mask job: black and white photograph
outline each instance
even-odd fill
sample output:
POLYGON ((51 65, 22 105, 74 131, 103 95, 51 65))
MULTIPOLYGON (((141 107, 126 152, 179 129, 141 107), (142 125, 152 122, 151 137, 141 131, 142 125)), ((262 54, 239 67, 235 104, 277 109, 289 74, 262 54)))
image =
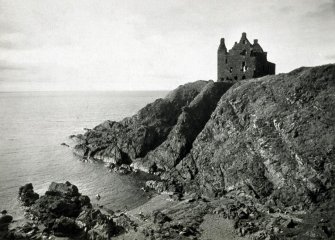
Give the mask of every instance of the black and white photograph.
POLYGON ((335 0, 0 0, 0 240, 253 240, 335 240, 335 0))

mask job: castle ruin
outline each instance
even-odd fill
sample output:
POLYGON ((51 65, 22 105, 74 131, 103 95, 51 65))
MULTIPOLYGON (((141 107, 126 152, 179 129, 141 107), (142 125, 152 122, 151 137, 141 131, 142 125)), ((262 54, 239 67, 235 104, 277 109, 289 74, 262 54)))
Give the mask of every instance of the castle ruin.
POLYGON ((252 45, 247 38, 246 33, 242 33, 242 36, 238 44, 236 41, 234 45, 228 52, 226 47, 224 38, 221 39, 219 48, 218 49, 218 81, 225 81, 234 82, 245 79, 261 77, 266 75, 270 75, 275 74, 275 64, 267 61, 267 52, 264 52, 262 48, 259 44, 257 39, 255 39, 252 45))

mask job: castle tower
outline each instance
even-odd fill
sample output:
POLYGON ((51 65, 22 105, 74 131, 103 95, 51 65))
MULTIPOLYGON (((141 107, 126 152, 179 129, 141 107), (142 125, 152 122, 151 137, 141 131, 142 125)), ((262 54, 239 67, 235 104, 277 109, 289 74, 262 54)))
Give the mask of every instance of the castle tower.
POLYGON ((217 54, 218 58, 218 64, 217 68, 218 72, 218 81, 224 81, 235 82, 240 80, 259 77, 267 75, 275 74, 275 64, 267 61, 267 53, 263 51, 262 47, 259 44, 257 39, 255 39, 252 45, 247 38, 246 33, 243 33, 239 42, 235 42, 234 46, 228 52, 225 43, 224 38, 221 39, 217 54))
POLYGON ((222 38, 221 39, 217 54, 217 63, 218 75, 218 79, 220 79, 220 76, 224 75, 225 67, 225 65, 227 61, 227 49, 225 45, 225 40, 226 39, 222 38))

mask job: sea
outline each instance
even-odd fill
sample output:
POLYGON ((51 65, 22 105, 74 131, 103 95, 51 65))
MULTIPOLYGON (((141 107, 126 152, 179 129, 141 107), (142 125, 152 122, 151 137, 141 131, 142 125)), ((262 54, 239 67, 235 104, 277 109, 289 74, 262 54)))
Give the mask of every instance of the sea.
POLYGON ((83 162, 72 153, 71 149, 61 145, 61 143, 70 141, 68 136, 75 134, 84 133, 84 128, 91 128, 106 120, 113 120, 117 121, 134 114, 141 108, 158 98, 164 97, 167 93, 166 91, 131 91, 105 92, 0 92, 0 210, 6 209, 14 218, 22 218, 23 212, 17 199, 19 187, 27 183, 32 183, 35 191, 41 195, 45 192, 51 182, 63 182, 68 181, 76 185, 81 193, 90 197, 92 203, 102 205, 106 208, 114 211, 134 208, 148 201, 148 195, 140 189, 144 184, 147 177, 140 175, 124 175, 108 172, 102 163, 83 162), (98 201, 95 197, 98 193, 102 198, 98 201))

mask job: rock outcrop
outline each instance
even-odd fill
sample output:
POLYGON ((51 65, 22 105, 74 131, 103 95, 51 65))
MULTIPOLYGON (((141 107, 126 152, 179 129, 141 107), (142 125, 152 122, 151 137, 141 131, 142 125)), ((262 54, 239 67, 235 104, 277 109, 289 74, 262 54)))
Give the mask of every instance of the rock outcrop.
POLYGON ((334 64, 311 68, 300 68, 289 73, 242 81, 230 88, 229 84, 200 81, 179 87, 164 99, 160 99, 142 109, 135 115, 120 122, 106 122, 86 132, 77 148, 84 148, 85 155, 98 159, 110 160, 119 165, 132 163, 135 168, 153 172, 164 172, 162 178, 182 185, 184 190, 189 191, 195 189, 211 196, 219 196, 232 191, 238 192, 263 201, 270 200, 283 205, 297 205, 302 208, 327 197, 328 191, 334 186, 334 172, 335 113, 333 109, 334 101, 334 64))
MULTIPOLYGON (((91 207, 90 199, 86 196, 79 193, 77 187, 69 182, 63 183, 58 183, 52 182, 45 194, 38 199, 29 209, 29 212, 32 216, 51 228, 56 224, 56 220, 62 217, 72 218, 78 217, 81 212, 86 209, 91 207)), ((69 222, 69 219, 63 218, 57 224, 61 226, 63 222, 69 222)))
POLYGON ((172 169, 190 152, 194 140, 201 131, 209 119, 217 104, 221 97, 232 85, 231 83, 215 82, 209 82, 195 98, 188 105, 184 107, 175 125, 171 130, 165 141, 155 149, 151 151, 142 159, 137 164, 147 169, 152 169, 154 165, 157 170, 161 169, 165 171, 172 169))
POLYGON ((33 196, 34 203, 26 205, 32 201, 21 201, 23 206, 25 206, 25 215, 30 222, 9 230, 5 227, 11 222, 12 217, 7 215, 2 216, 0 225, 3 225, 0 235, 3 239, 42 239, 46 238, 53 239, 54 236, 59 237, 67 237, 77 239, 88 239, 92 240, 109 239, 123 229, 122 226, 116 226, 114 219, 118 217, 102 213, 100 210, 93 208, 88 196, 83 195, 79 192, 77 187, 69 182, 61 183, 52 182, 45 194, 37 199, 31 183, 21 187, 19 193, 22 199, 22 193, 29 192, 29 196, 33 196))
POLYGON ((201 91, 209 82, 204 81, 196 81, 198 82, 182 85, 163 99, 159 99, 143 108, 134 116, 123 120, 119 122, 107 121, 88 131, 83 135, 79 135, 74 137, 79 142, 74 149, 75 153, 85 158, 89 158, 113 163, 117 165, 130 164, 134 159, 144 157, 149 151, 154 149, 164 141, 175 124, 184 107, 188 105, 201 91))
POLYGON ((0 221, 0 239, 4 239, 7 235, 8 236, 9 225, 12 223, 13 219, 14 218, 10 215, 8 215, 6 210, 4 210, 1 212, 0 221))
POLYGON ((39 195, 38 194, 34 192, 32 183, 29 183, 25 185, 20 187, 19 190, 19 199, 25 207, 26 206, 31 206, 39 197, 39 195))
MULTIPOLYGON (((236 199, 240 199, 281 212, 301 210, 307 210, 306 218, 312 212, 321 217, 321 206, 328 206, 335 198, 334 188, 335 180, 335 112, 333 108, 335 104, 335 65, 331 64, 312 68, 303 67, 288 73, 241 81, 232 86, 219 83, 200 81, 179 87, 164 99, 160 99, 140 110, 136 115, 118 122, 107 121, 82 135, 74 137, 79 141, 75 151, 85 157, 97 160, 109 161, 116 165, 129 164, 134 168, 154 173, 160 176, 161 180, 147 185, 152 188, 183 193, 196 193, 214 199, 225 195, 236 199)), ((332 220, 320 227, 322 233, 331 236, 334 229, 328 229, 332 220)), ((293 225, 289 221, 286 227, 293 225)), ((328 211, 334 213, 334 209, 328 211)))
POLYGON ((8 225, 12 222, 13 218, 11 215, 6 214, 2 214, 2 216, 0 216, 0 230, 6 230, 8 229, 8 225))
POLYGON ((301 68, 289 73, 249 80, 234 85, 221 99, 207 124, 194 142, 190 154, 182 160, 175 170, 174 176, 190 189, 194 188, 210 196, 219 196, 231 191, 264 201, 272 201, 277 205, 284 206, 295 206, 299 209, 308 208, 314 203, 326 200, 334 189, 335 177, 334 173, 335 163, 335 112, 333 108, 335 101, 335 64, 312 68, 301 68))

